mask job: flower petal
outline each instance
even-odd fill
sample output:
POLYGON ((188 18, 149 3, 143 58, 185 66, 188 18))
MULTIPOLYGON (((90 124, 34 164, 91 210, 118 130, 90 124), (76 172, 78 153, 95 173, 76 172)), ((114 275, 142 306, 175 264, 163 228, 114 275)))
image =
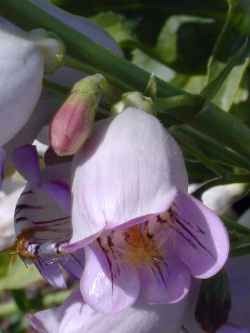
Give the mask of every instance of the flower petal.
POLYGON ((2 182, 4 174, 4 167, 6 155, 6 153, 4 149, 0 147, 0 189, 2 185, 2 182))
POLYGON ((34 261, 34 262, 39 271, 44 278, 53 286, 57 288, 67 288, 67 284, 64 276, 62 268, 58 264, 58 262, 46 262, 46 261, 42 259, 38 259, 34 261))
POLYGON ((76 252, 77 253, 62 256, 62 245, 69 241, 72 231, 70 220, 70 215, 66 215, 64 210, 59 205, 64 199, 65 188, 61 186, 61 183, 52 183, 55 176, 64 181, 63 170, 63 166, 53 166, 45 169, 41 176, 41 187, 28 183, 22 193, 18 201, 15 212, 15 228, 17 236, 17 251, 24 261, 33 261, 37 266, 43 276, 53 285, 60 287, 66 287, 66 272, 78 278, 79 278, 83 269, 83 250, 76 252), (59 186, 59 201, 52 200, 47 191, 43 191, 45 183, 50 192, 58 191, 59 186))
POLYGON ((38 155, 36 149, 36 147, 32 145, 27 145, 19 147, 14 151, 12 159, 15 166, 17 170, 21 173, 24 178, 33 184, 37 184, 39 182, 41 174, 39 164, 39 160, 38 155))
POLYGON ((33 111, 41 93, 44 65, 43 56, 38 47, 30 40, 24 31, 16 30, 14 25, 10 30, 11 23, 7 24, 7 29, 4 29, 5 24, 2 21, 3 27, 0 31, 1 46, 0 53, 0 70, 1 74, 0 87, 0 145, 3 146, 16 135, 27 122, 33 111))
POLYGON ((141 296, 145 301, 146 303, 153 304, 159 304, 174 303, 178 302, 184 298, 187 294, 189 290, 191 282, 191 278, 190 274, 185 266, 178 260, 174 259, 166 258, 165 262, 155 262, 155 264, 150 266, 145 266, 140 269, 141 291, 141 296))
POLYGON ((80 279, 83 271, 85 261, 84 250, 82 249, 78 250, 80 251, 76 251, 76 252, 69 255, 62 255, 59 259, 60 262, 64 269, 74 277, 78 279, 80 279))
POLYGON ((217 332, 218 333, 249 333, 249 330, 245 328, 238 327, 238 326, 229 325, 225 325, 221 327, 217 332))
POLYGON ((95 311, 86 304, 84 304, 82 297, 79 291, 75 291, 66 301, 63 305, 56 308, 39 312, 34 315, 28 315, 32 325, 39 333, 130 333, 134 332, 139 333, 164 333, 168 332, 175 333, 179 333, 182 322, 188 303, 187 301, 171 305, 147 305, 138 303, 134 306, 128 308, 118 313, 114 316, 113 314, 103 314, 95 311))
POLYGON ((174 203, 172 212, 174 216, 174 222, 172 226, 176 234, 176 244, 175 248, 181 261, 187 265, 194 277, 201 278, 207 278, 216 274, 224 265, 229 255, 229 241, 227 232, 219 217, 199 201, 186 194, 179 192, 174 203))
POLYGON ((136 300, 139 293, 140 287, 138 275, 136 270, 129 266, 119 262, 112 256, 112 252, 107 252, 100 244, 90 247, 86 247, 85 254, 86 261, 85 268, 82 275, 81 282, 81 292, 86 303, 96 310, 104 313, 117 312, 133 304, 136 300))
POLYGON ((52 181, 48 182, 44 182, 41 186, 41 189, 45 191, 50 195, 51 195, 54 200, 63 208, 66 213, 70 214, 71 212, 71 194, 70 187, 65 183, 61 181, 52 181))
POLYGON ((97 233, 105 227, 110 228, 116 227, 136 218, 165 211, 171 204, 178 190, 187 190, 187 177, 182 155, 176 143, 157 119, 141 110, 134 108, 128 108, 113 119, 99 122, 89 141, 77 155, 74 161, 74 175, 72 188, 73 196, 73 207, 72 212, 73 234, 71 242, 76 242, 93 234, 97 233))

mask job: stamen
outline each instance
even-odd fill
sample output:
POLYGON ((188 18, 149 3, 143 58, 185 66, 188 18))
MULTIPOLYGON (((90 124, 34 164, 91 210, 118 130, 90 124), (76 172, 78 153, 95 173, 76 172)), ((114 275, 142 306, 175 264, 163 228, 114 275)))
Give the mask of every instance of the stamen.
POLYGON ((135 226, 126 231, 125 236, 125 240, 127 244, 126 248, 124 252, 124 260, 132 264, 137 266, 143 264, 152 264, 161 261, 162 257, 161 252, 159 248, 155 242, 153 234, 149 233, 148 226, 144 224, 144 230, 139 226, 135 226))

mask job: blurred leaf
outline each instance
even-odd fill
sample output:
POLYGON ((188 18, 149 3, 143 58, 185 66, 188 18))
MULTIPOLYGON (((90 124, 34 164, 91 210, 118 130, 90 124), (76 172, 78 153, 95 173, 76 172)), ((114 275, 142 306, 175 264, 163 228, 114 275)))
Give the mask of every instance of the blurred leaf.
POLYGON ((250 36, 250 2, 247 0, 227 0, 228 4, 231 8, 232 9, 231 22, 233 28, 238 32, 243 35, 247 35, 250 36))
POLYGON ((204 75, 193 75, 187 76, 189 75, 176 74, 176 76, 170 81, 172 85, 176 87, 181 88, 187 92, 191 93, 192 94, 200 94, 204 87, 206 82, 206 76, 204 75))
POLYGON ((210 17, 220 17, 224 15, 226 5, 224 0, 209 0, 205 1, 195 0, 168 0, 166 3, 166 0, 118 0, 84 0, 86 1, 78 0, 52 0, 50 1, 65 8, 75 13, 86 15, 93 15, 100 12, 113 10, 114 11, 125 11, 131 14, 139 13, 160 14, 162 13, 166 15, 185 13, 196 15, 202 15, 210 17))
POLYGON ((178 70, 178 72, 185 72, 190 73, 200 71, 204 71, 206 67, 206 64, 212 50, 215 39, 218 32, 217 27, 213 19, 190 16, 179 15, 177 16, 172 16, 168 18, 159 35, 155 49, 155 51, 163 62, 169 64, 178 70))
MULTIPOLYGON (((216 105, 224 103, 227 110, 232 104, 233 100, 240 88, 240 85, 243 73, 242 71, 246 69, 248 64, 248 58, 250 51, 250 43, 247 37, 241 46, 236 53, 231 56, 228 61, 223 68, 211 82, 206 86, 202 92, 202 95, 209 100, 211 100, 216 103, 216 105)), ((222 107, 222 105, 219 106, 222 107)))
POLYGON ((8 272, 9 262, 10 260, 9 255, 3 252, 1 253, 0 254, 0 279, 5 276, 8 272))
POLYGON ((128 20, 125 16, 121 15, 111 12, 107 12, 103 13, 100 13, 90 19, 94 22, 101 27, 113 37, 116 42, 120 44, 129 42, 130 41, 134 41, 137 39, 136 38, 133 31, 134 29, 134 23, 130 20, 128 20))
POLYGON ((26 267, 20 258, 17 257, 15 263, 9 265, 9 267, 8 271, 6 275, 2 277, 0 277, 0 290, 4 290, 17 289, 24 288, 28 286, 41 280, 41 276, 35 267, 35 266, 26 267))
POLYGON ((174 70, 173 70, 169 67, 162 64, 148 55, 146 54, 142 51, 138 49, 137 49, 132 52, 132 63, 149 72, 166 81, 169 81, 174 78, 176 74, 174 70))
POLYGON ((142 50, 136 49, 132 53, 132 62, 136 65, 147 71, 152 74, 166 81, 170 82, 173 87, 181 88, 186 91, 193 94, 199 94, 203 88, 205 84, 206 76, 204 75, 195 75, 191 76, 177 73, 175 70, 168 66, 161 63, 149 55, 145 54, 142 50))
POLYGON ((227 77, 221 85, 216 94, 212 100, 219 107, 226 111, 230 109, 236 98, 244 75, 248 66, 249 55, 250 47, 249 42, 246 38, 250 31, 250 5, 244 6, 243 1, 233 0, 228 0, 228 12, 224 26, 218 38, 213 52, 208 65, 208 82, 212 84, 214 80, 218 77, 218 73, 222 73, 223 71, 233 58, 233 55, 238 55, 238 63, 233 65, 228 74, 227 77), (245 52, 240 53, 239 49, 241 49, 245 42, 245 52), (248 11, 244 9, 248 6, 248 11))
POLYGON ((195 130, 188 126, 177 127, 172 129, 171 132, 180 143, 181 144, 183 143, 188 144, 194 148, 195 148, 195 151, 199 151, 204 154, 208 157, 210 162, 233 168, 231 167, 235 167, 249 169, 250 165, 248 159, 244 158, 239 154, 228 149, 220 143, 209 137, 195 130))

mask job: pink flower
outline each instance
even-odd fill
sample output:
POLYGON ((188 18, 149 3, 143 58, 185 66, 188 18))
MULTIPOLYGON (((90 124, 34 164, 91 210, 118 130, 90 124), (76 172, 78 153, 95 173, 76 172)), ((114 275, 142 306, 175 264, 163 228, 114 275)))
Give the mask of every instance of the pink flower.
POLYGON ((249 333, 249 330, 247 329, 232 325, 225 325, 221 327, 216 333, 249 333))
POLYGON ((57 112, 50 125, 50 144, 58 156, 59 155, 63 156, 66 155, 73 155, 84 143, 90 134, 94 123, 96 110, 104 91, 108 85, 104 77, 100 73, 95 75, 89 76, 77 82, 73 87, 69 96, 57 112))

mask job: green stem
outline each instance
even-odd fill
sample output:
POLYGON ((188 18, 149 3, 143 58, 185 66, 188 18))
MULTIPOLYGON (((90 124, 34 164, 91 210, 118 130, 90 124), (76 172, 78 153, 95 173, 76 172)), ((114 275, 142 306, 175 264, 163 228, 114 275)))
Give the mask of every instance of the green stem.
MULTIPOLYGON (((54 306, 59 305, 64 302, 65 299, 69 296, 70 292, 68 291, 61 291, 59 292, 58 292, 46 295, 43 299, 43 303, 46 308, 54 306)), ((19 310, 15 301, 8 301, 10 302, 4 304, 0 304, 0 318, 5 318, 17 312, 19 310)))
MULTIPOLYGON (((112 52, 96 44, 83 35, 41 9, 36 5, 28 0, 5 0, 0 2, 0 8, 9 10, 13 15, 29 22, 35 27, 43 27, 54 32, 65 42, 68 52, 79 60, 89 64, 99 71, 109 74, 115 80, 126 83, 130 90, 136 90, 144 92, 150 78, 150 74, 120 57, 113 55, 112 52)), ((250 130, 235 117, 217 108, 211 103, 204 108, 196 110, 196 112, 191 112, 189 125, 206 134, 214 138, 242 154, 250 157, 250 130)), ((169 84, 157 78, 157 91, 159 97, 169 97, 179 95, 187 95, 184 91, 173 87, 169 84)), ((169 117, 171 122, 174 116, 178 123, 186 119, 186 114, 169 110, 170 118, 168 114, 162 114, 158 116, 167 126, 169 117)))
MULTIPOLYGON (((70 54, 74 55, 81 61, 83 61, 95 67, 97 71, 105 72, 111 74, 114 78, 117 77, 122 81, 127 83, 131 90, 137 90, 144 91, 150 78, 150 74, 120 57, 116 56, 110 51, 93 42, 79 32, 73 29, 61 21, 52 16, 28 0, 5 0, 4 2, 0 2, 0 7, 9 9, 18 16, 22 17, 22 20, 27 20, 35 26, 43 27, 56 33, 65 43, 70 54)), ((159 93, 164 96, 170 96, 182 94, 182 91, 173 87, 162 80, 157 79, 159 93)))
POLYGON ((171 132, 176 138, 178 142, 179 141, 190 142, 193 146, 202 151, 209 156, 210 159, 224 165, 227 165, 240 168, 250 169, 250 162, 248 158, 246 158, 235 151, 226 149, 221 143, 206 135, 194 129, 189 126, 185 126, 183 127, 174 128, 171 132))
POLYGON ((46 88, 54 93, 58 95, 59 98, 65 98, 68 94, 70 91, 71 87, 66 87, 58 84, 54 82, 48 80, 44 80, 43 83, 46 88))
MULTIPOLYGON (((66 56, 65 59, 65 65, 67 66, 75 69, 81 71, 86 74, 94 74, 97 72, 95 67, 92 66, 82 62, 72 57, 68 56, 66 56)), ((131 87, 122 81, 117 77, 115 77, 106 72, 102 71, 99 72, 102 73, 110 83, 116 86, 120 87, 121 90, 126 91, 130 90, 132 88, 131 87)))

